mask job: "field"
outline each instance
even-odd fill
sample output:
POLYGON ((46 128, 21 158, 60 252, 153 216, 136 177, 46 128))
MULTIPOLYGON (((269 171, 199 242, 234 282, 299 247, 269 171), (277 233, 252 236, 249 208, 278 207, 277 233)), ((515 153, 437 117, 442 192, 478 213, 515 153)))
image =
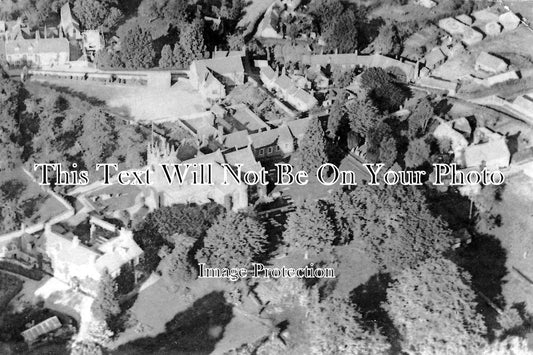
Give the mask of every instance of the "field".
POLYGON ((507 281, 503 286, 502 292, 508 304, 524 302, 529 312, 533 312, 533 216, 530 208, 533 203, 533 181, 525 176, 517 176, 510 180, 504 190, 501 202, 497 203, 492 213, 502 215, 502 225, 493 229, 486 228, 482 231, 496 236, 506 251, 506 265, 508 273, 505 279, 507 281))
POLYGON ((154 88, 134 86, 105 85, 96 83, 80 82, 64 79, 47 79, 48 85, 59 91, 63 91, 73 95, 101 105, 105 104, 113 112, 136 120, 151 121, 172 117, 183 118, 204 111, 208 106, 207 102, 194 90, 187 81, 180 81, 169 88, 154 88))

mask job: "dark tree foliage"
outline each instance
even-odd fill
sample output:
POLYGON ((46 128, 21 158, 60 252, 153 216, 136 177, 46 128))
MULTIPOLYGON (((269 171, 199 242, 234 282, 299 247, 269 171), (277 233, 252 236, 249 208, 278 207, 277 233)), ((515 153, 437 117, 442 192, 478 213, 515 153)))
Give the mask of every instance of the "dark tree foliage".
POLYGON ((295 211, 291 212, 288 216, 283 237, 283 242, 294 251, 300 251, 305 254, 306 258, 310 250, 315 254, 318 254, 331 248, 336 237, 333 224, 324 205, 311 201, 307 201, 298 206, 295 211))
POLYGON ((389 354, 390 346, 384 336, 377 331, 368 331, 363 328, 361 315, 355 308, 348 299, 344 299, 329 297, 320 302, 314 302, 309 309, 309 315, 307 329, 310 341, 310 349, 312 354, 389 354))
POLYGON ((480 314, 476 313, 476 294, 472 289, 470 283, 471 276, 447 259, 439 258, 428 260, 417 267, 404 269, 396 278, 396 282, 387 290, 387 301, 386 308, 391 318, 402 337, 402 348, 406 353, 419 354, 470 354, 481 353, 480 349, 487 344, 483 338, 486 334, 486 329, 483 318, 480 314))
POLYGON ((192 61, 203 58, 205 53, 204 32, 205 23, 203 19, 195 19, 192 23, 182 26, 179 42, 175 44, 174 55, 174 64, 181 68, 185 68, 189 66, 192 61))
POLYGON ((72 10, 75 16, 80 20, 81 24, 85 29, 92 30, 99 29, 104 31, 108 31, 116 27, 123 15, 119 8, 117 0, 75 0, 72 10))
POLYGON ((382 111, 387 111, 392 112, 397 110, 410 95, 409 91, 394 79, 391 75, 381 68, 369 68, 362 73, 361 80, 362 86, 368 90, 370 98, 371 98, 376 106, 382 111))
POLYGON ((434 114, 434 110, 431 101, 428 97, 424 97, 416 103, 414 108, 412 112, 408 118, 408 136, 410 140, 424 136, 427 132, 428 127, 431 120, 434 114))
POLYGON ((91 309, 95 317, 99 320, 109 322, 109 320, 117 316, 121 312, 117 294, 118 296, 118 288, 115 281, 107 271, 102 274, 98 287, 97 294, 91 306, 91 309))
POLYGON ((329 112, 328 121, 327 131, 328 137, 333 138, 337 137, 340 128, 347 125, 346 111, 344 107, 344 100, 340 99, 336 99, 332 105, 329 112))
POLYGON ((346 9, 338 18, 328 19, 334 23, 323 33, 323 37, 329 49, 337 51, 340 53, 354 53, 358 45, 358 32, 357 23, 358 19, 355 13, 352 9, 346 9))
POLYGON ((175 63, 173 55, 171 46, 167 44, 168 45, 164 45, 161 51, 159 62, 159 67, 162 68, 170 68, 174 67, 175 63))
POLYGON ((186 21, 187 17, 188 0, 143 0, 140 4, 138 10, 139 14, 150 19, 162 19, 168 22, 177 28, 186 21))
POLYGON ((197 275, 196 265, 192 261, 190 254, 193 244, 184 242, 184 240, 190 240, 192 239, 181 235, 174 235, 174 246, 170 253, 162 260, 163 268, 163 274, 173 284, 177 286, 196 279, 197 275))
MULTIPOLYGON (((384 152, 382 157, 381 149, 384 141, 389 140, 393 135, 393 130, 386 122, 382 121, 374 126, 369 126, 366 133, 366 143, 367 149, 366 156, 366 160, 373 163, 378 163, 383 161, 380 160, 384 159, 388 160, 390 156, 390 153, 384 152)), ((392 146, 387 148, 392 149, 392 146)))
POLYGON ((145 30, 140 25, 136 25, 129 29, 122 40, 121 49, 121 59, 127 68, 138 69, 154 67, 156 55, 152 37, 149 31, 145 30))
POLYGON ((150 272, 154 270, 161 260, 157 254, 163 245, 171 246, 175 240, 171 237, 177 233, 182 234, 195 239, 203 239, 207 231, 217 216, 223 211, 223 207, 215 203, 200 205, 190 205, 178 204, 161 208, 147 215, 140 229, 135 232, 134 236, 135 240, 144 251, 143 270, 150 272))
POLYGON ((2 153, 0 157, 0 171, 7 168, 12 168, 21 161, 22 147, 18 144, 21 137, 20 126, 20 115, 22 108, 22 102, 24 98, 23 88, 21 84, 11 80, 2 76, 0 79, 0 150, 2 153))
POLYGON ((112 154, 116 147, 116 136, 113 127, 112 119, 107 116, 104 112, 98 109, 93 109, 87 113, 86 119, 83 121, 82 134, 79 139, 80 145, 86 149, 81 151, 86 168, 93 170, 96 168, 96 164, 106 161, 112 154))
POLYGON ((398 30, 395 24, 388 23, 380 27, 378 35, 372 44, 373 48, 375 52, 384 55, 396 56, 400 54, 402 49, 401 45, 402 41, 398 33, 398 30))
POLYGON ((412 168, 416 168, 421 166, 428 162, 430 158, 430 153, 431 151, 430 146, 427 141, 423 138, 419 138, 409 141, 408 148, 404 158, 405 163, 406 167, 412 168))
POLYGON ((77 342, 73 345, 71 350, 70 355, 104 355, 104 353, 101 346, 97 343, 84 341, 85 342, 77 342))
POLYGON ((411 267, 428 258, 434 257, 438 258, 451 247, 453 240, 451 232, 445 222, 438 217, 432 215, 425 198, 420 190, 412 186, 397 185, 393 186, 373 186, 363 185, 350 192, 337 193, 333 200, 337 229, 342 232, 342 236, 346 241, 355 240, 362 241, 368 254, 385 270, 389 272, 397 272, 407 267, 411 267))
POLYGON ((208 229, 207 234, 203 241, 203 247, 196 253, 196 258, 199 263, 205 263, 211 267, 228 268, 241 267, 244 265, 249 265, 254 261, 258 261, 264 252, 266 244, 266 235, 265 230, 262 224, 253 218, 242 213, 237 213, 230 212, 219 216, 215 223, 208 229))
POLYGON ((361 135, 365 136, 371 128, 375 127, 384 119, 372 102, 367 98, 355 98, 347 103, 345 106, 351 130, 361 135))
POLYGON ((321 165, 327 162, 326 143, 325 135, 319 119, 315 117, 311 119, 311 121, 294 157, 295 163, 301 170, 305 170, 309 172, 313 172, 321 165))

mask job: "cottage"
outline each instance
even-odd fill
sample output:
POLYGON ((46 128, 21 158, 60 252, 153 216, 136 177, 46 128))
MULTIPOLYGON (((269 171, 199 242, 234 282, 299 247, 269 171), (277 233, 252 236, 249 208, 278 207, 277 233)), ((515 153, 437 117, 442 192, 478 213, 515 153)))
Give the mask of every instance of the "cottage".
POLYGON ((103 36, 101 34, 98 30, 87 30, 89 31, 84 31, 82 34, 82 39, 83 45, 85 50, 90 52, 94 52, 94 53, 104 48, 105 45, 103 36))
POLYGON ((306 91, 300 88, 295 88, 295 90, 292 90, 286 94, 286 101, 299 111, 304 112, 308 111, 318 105, 318 102, 314 96, 306 91))
POLYGON ((504 137, 500 139, 490 141, 485 143, 467 146, 464 153, 466 167, 485 167, 492 170, 508 167, 510 162, 511 155, 504 137))
POLYGON ((502 59, 490 54, 486 52, 481 52, 479 56, 477 57, 475 65, 475 70, 480 70, 491 73, 500 73, 506 71, 509 65, 502 59))
POLYGON ((205 78, 199 84, 198 90, 202 96, 208 100, 213 102, 217 101, 226 97, 226 87, 222 81, 222 80, 217 77, 216 73, 209 69, 207 69, 205 73, 205 78))
POLYGON ((289 129, 286 125, 283 125, 278 128, 267 131, 257 133, 249 136, 254 153, 257 159, 262 160, 270 160, 270 159, 283 157, 285 154, 289 154, 293 152, 295 148, 294 143, 294 139, 289 129))

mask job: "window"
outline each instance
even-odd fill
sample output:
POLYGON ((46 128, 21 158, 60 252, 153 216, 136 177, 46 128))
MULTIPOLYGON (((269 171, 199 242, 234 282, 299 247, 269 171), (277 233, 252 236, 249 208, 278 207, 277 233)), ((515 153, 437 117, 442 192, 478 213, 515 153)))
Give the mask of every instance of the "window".
POLYGON ((260 149, 259 152, 259 154, 260 156, 264 154, 264 149, 260 149))
POLYGON ((268 154, 271 154, 273 151, 273 147, 269 147, 268 150, 268 154))
POLYGON ((276 151, 279 151, 280 149, 280 147, 278 146, 276 146, 276 151))

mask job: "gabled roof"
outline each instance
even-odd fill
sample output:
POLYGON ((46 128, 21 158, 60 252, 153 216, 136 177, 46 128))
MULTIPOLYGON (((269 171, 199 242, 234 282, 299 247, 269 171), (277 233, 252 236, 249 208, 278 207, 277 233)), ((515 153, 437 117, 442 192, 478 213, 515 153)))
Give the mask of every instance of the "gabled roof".
POLYGON ((247 146, 250 142, 248 138, 248 132, 246 131, 236 131, 238 132, 231 133, 223 136, 222 139, 222 143, 225 147, 230 148, 239 148, 247 146))
POLYGON ((276 80, 275 83, 277 86, 284 90, 288 90, 293 89, 294 85, 288 76, 284 75, 280 75, 276 80))
POLYGON ((312 94, 309 93, 302 89, 299 88, 293 92, 290 93, 293 99, 305 104, 310 107, 316 105, 317 101, 312 94))
POLYGON ((298 139, 302 139, 305 134, 310 123, 312 118, 308 117, 309 118, 305 118, 289 121, 287 125, 290 131, 293 136, 294 137, 298 139))
POLYGON ((236 127, 240 130, 246 129, 249 132, 253 132, 270 129, 270 127, 244 104, 241 104, 230 107, 235 110, 231 116, 241 127, 236 127))
POLYGON ((426 67, 430 68, 430 69, 437 65, 442 61, 446 59, 446 57, 440 48, 435 48, 429 52, 425 57, 426 65, 426 67))
POLYGON ((62 327, 62 325, 57 316, 53 316, 22 332, 21 335, 24 337, 25 341, 30 343, 37 339, 40 336, 58 329, 62 327))
POLYGON ((199 78, 204 78, 208 68, 218 74, 222 75, 226 75, 236 73, 244 73, 244 68, 242 62, 242 58, 238 56, 234 56, 230 57, 222 57, 209 59, 197 60, 193 61, 192 65, 196 66, 197 72, 199 78))
POLYGON ((508 65, 505 61, 493 55, 486 52, 481 52, 477 58, 476 61, 476 66, 481 66, 485 68, 485 69, 489 69, 495 72, 502 71, 506 70, 508 65))
POLYGON ((289 129, 287 126, 283 125, 275 129, 270 130, 253 134, 249 136, 253 146, 256 149, 263 147, 272 145, 276 143, 287 143, 292 142, 293 138, 289 129))
POLYGON ((245 148, 226 153, 226 152, 223 153, 227 163, 233 166, 237 164, 242 164, 242 171, 245 172, 251 171, 260 172, 262 167, 260 163, 256 160, 252 151, 250 147, 245 148))
POLYGON ((271 67, 267 65, 267 66, 261 68, 260 73, 267 77, 269 80, 273 80, 276 79, 276 73, 271 67))
POLYGON ((127 263, 139 257, 143 254, 143 250, 136 243, 133 238, 133 233, 130 231, 122 230, 119 236, 108 241, 99 246, 99 250, 104 254, 96 260, 96 266, 98 270, 102 272, 105 268, 108 272, 112 273, 118 270, 127 263))

